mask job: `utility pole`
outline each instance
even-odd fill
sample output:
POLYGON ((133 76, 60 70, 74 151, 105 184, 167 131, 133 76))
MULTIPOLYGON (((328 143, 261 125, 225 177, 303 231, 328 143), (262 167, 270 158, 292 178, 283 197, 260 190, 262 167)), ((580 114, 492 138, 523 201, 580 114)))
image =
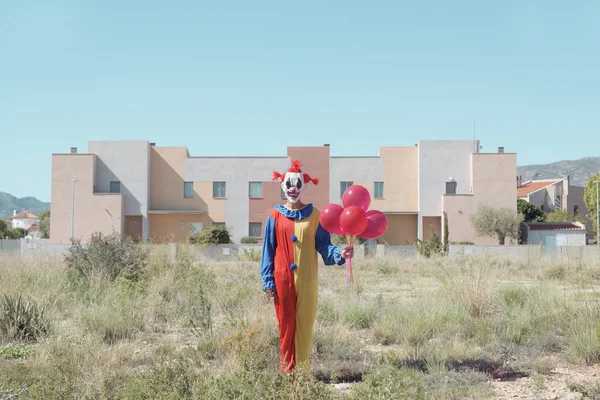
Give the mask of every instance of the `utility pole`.
POLYGON ((74 212, 75 192, 75 183, 79 180, 73 179, 71 180, 72 186, 72 204, 71 223, 71 244, 75 243, 74 242, 74 212))

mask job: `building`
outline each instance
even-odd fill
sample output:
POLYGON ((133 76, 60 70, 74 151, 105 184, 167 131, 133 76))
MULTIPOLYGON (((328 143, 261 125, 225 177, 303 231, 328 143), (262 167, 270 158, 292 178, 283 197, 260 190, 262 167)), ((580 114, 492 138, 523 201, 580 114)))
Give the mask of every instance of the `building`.
POLYGON ((412 245, 417 238, 429 239, 433 231, 442 238, 443 214, 448 215, 449 241, 471 241, 477 243, 493 243, 495 239, 477 237, 469 219, 481 203, 516 209, 514 178, 516 174, 516 154, 505 153, 501 147, 497 153, 480 153, 479 141, 421 141, 415 146, 381 147, 378 155, 369 157, 331 157, 329 145, 310 147, 288 147, 285 155, 278 157, 191 157, 186 147, 161 147, 146 141, 89 141, 87 153, 81 154, 73 147, 70 153, 54 154, 52 158, 51 242, 68 243, 72 237, 85 241, 94 231, 113 232, 156 242, 185 241, 192 226, 198 230, 215 223, 232 227, 232 240, 238 243, 243 236, 260 237, 268 214, 274 205, 285 200, 279 184, 270 180, 273 170, 286 171, 294 158, 304 163, 303 169, 320 180, 319 185, 310 185, 305 196, 319 208, 329 203, 339 203, 344 190, 352 184, 359 184, 368 188, 373 195, 372 208, 381 210, 389 218, 389 227, 381 242, 393 245, 412 245))
POLYGON ((543 211, 549 213, 560 210, 567 211, 569 215, 579 217, 584 221, 587 228, 587 235, 590 236, 593 232, 593 224, 584 200, 584 187, 574 186, 570 185, 569 177, 551 179, 522 181, 522 177, 517 176, 517 197, 535 205, 543 211))
POLYGON ((529 245, 541 245, 553 247, 558 246, 586 246, 586 233, 585 226, 578 222, 537 223, 530 222, 524 224, 525 228, 523 232, 523 238, 529 245))
POLYGON ((17 213, 16 209, 10 219, 11 224, 13 229, 20 228, 26 231, 32 226, 35 225, 37 226, 39 222, 39 216, 28 212, 29 211, 24 211, 17 213))

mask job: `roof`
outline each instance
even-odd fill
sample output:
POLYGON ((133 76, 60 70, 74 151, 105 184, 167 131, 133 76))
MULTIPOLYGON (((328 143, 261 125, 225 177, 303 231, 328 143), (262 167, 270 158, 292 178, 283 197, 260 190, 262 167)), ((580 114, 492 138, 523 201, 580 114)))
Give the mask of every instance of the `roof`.
POLYGON ((11 220, 16 219, 39 219, 39 216, 36 215, 28 212, 29 211, 24 211, 15 215, 10 218, 11 220))
POLYGON ((525 182, 522 186, 517 188, 517 197, 526 197, 533 192, 537 191, 554 184, 563 180, 564 179, 554 179, 556 180, 531 181, 525 182))
POLYGON ((582 224, 574 222, 567 222, 545 223, 541 222, 537 223, 530 222, 525 224, 529 227, 529 230, 542 231, 580 231, 585 232, 585 228, 582 224))

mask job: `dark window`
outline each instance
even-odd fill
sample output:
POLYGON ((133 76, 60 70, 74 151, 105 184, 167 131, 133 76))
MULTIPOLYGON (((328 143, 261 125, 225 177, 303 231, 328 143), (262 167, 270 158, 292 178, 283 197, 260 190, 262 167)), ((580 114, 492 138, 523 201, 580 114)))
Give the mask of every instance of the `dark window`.
POLYGON ((340 197, 343 197, 343 195, 347 188, 348 188, 353 185, 353 182, 349 182, 345 181, 347 182, 340 182, 340 197))
POLYGON ((213 198, 225 198, 226 196, 226 182, 213 182, 213 198))
POLYGON ((574 216, 578 216, 578 205, 574 205, 573 211, 574 215, 574 216))
POLYGON ((111 181, 110 184, 110 193, 120 193, 121 191, 120 182, 118 181, 111 181))
POLYGON ((184 182, 184 198, 193 198, 194 196, 193 182, 184 182))
POLYGON ((375 182, 374 185, 374 198, 379 198, 379 199, 383 198, 384 188, 384 183, 382 182, 375 182))
POLYGON ((446 194, 450 194, 454 195, 456 194, 457 186, 457 182, 446 182, 446 194))
POLYGON ((262 223, 249 223, 249 236, 254 237, 260 237, 262 233, 262 223))

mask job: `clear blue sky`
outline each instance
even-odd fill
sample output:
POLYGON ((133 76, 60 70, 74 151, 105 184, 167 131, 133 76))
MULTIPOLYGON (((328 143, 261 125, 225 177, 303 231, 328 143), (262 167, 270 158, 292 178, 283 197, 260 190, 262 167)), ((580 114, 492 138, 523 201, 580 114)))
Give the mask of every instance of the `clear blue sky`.
POLYGON ((0 191, 50 201, 51 154, 77 146, 85 152, 88 140, 147 139, 161 145, 187 145, 193 155, 285 155, 286 145, 320 145, 330 142, 332 155, 375 155, 380 145, 411 145, 420 139, 472 139, 474 121, 485 152, 504 145, 507 152, 517 152, 519 165, 600 155, 600 1, 344 1, 338 0, 293 2, 271 1, 193 1, 163 2, 134 1, 0 0, 0 133, 3 150, 0 159, 0 191))

